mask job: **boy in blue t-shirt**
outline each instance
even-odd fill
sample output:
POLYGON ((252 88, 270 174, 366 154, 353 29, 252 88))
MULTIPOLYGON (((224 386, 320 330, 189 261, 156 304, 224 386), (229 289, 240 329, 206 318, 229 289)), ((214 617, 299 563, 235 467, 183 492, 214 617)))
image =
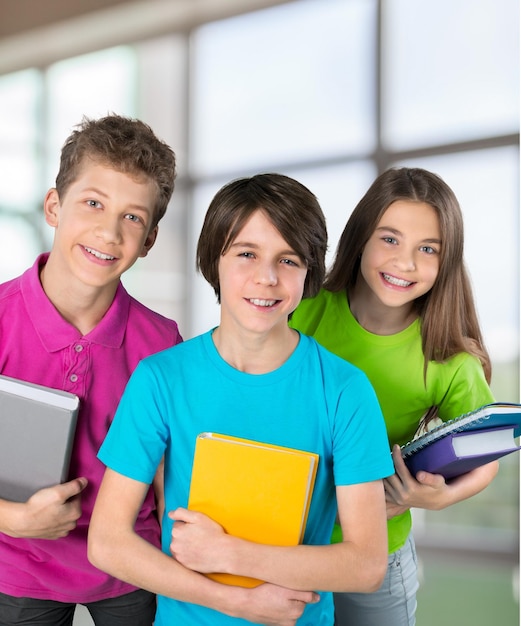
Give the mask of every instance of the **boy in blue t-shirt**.
POLYGON ((385 503, 382 478, 394 473, 382 416, 373 390, 363 372, 288 327, 288 319, 303 296, 315 295, 323 282, 327 236, 324 217, 315 196, 297 181, 275 173, 237 180, 221 188, 209 207, 198 243, 198 267, 214 289, 221 306, 220 324, 216 329, 142 361, 130 381, 99 457, 108 466, 97 500, 89 537, 89 554, 93 563, 102 569, 159 594, 156 626, 172 623, 210 625, 258 623, 333 625, 332 591, 344 590, 370 592, 378 588, 385 572, 387 556, 385 503), (196 436, 206 430, 318 453, 320 460, 303 545, 285 547, 256 544, 227 535, 220 526, 201 513, 186 510, 196 436), (165 464, 165 514, 162 520, 162 552, 139 537, 133 530, 134 517, 162 458, 165 464), (234 573, 267 581, 254 589, 223 585, 200 574, 212 572, 234 573), (331 546, 329 540, 337 510, 345 541, 331 546))

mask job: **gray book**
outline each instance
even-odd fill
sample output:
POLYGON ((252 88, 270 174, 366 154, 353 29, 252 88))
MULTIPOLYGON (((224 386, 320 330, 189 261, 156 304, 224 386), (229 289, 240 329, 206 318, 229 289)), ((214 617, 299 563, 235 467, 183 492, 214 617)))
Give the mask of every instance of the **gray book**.
POLYGON ((0 498, 12 501, 24 502, 39 489, 67 481, 79 407, 79 399, 76 395, 63 391, 0 375, 0 498))

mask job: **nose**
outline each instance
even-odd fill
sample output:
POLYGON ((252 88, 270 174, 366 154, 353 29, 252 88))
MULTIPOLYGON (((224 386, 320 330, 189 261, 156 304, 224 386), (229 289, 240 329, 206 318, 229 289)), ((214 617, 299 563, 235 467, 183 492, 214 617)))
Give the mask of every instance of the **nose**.
POLYGON ((255 277, 255 281, 259 284, 266 285, 275 285, 278 281, 276 268, 273 263, 267 262, 262 262, 257 265, 255 277))
POLYGON ((409 250, 402 246, 397 248, 394 262, 397 268, 403 271, 412 271, 416 268, 415 255, 413 250, 409 250))
POLYGON ((101 239, 105 243, 121 243, 121 233, 119 220, 117 216, 111 216, 105 213, 106 214, 101 215, 97 224, 95 231, 96 236, 101 239))

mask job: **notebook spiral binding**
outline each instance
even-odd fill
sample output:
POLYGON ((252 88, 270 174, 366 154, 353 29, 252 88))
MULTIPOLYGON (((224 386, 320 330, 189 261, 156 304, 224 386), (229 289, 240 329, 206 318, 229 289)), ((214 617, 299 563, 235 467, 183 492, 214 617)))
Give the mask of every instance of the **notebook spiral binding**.
POLYGON ((433 429, 424 435, 415 440, 410 441, 402 447, 402 455, 405 459, 433 442, 449 434, 461 432, 468 423, 477 424, 481 424, 490 418, 490 414, 484 414, 481 416, 477 416, 477 411, 472 411, 460 417, 447 421, 433 429))

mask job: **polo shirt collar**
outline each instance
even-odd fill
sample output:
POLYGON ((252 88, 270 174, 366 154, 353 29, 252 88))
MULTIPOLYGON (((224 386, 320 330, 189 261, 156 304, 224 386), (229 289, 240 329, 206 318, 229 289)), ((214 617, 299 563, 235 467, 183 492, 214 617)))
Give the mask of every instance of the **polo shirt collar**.
POLYGON ((82 339, 111 348, 117 348, 122 345, 128 320, 131 298, 120 281, 113 302, 98 325, 89 333, 83 337, 79 331, 62 317, 45 294, 39 278, 40 269, 47 261, 49 253, 44 253, 37 258, 33 266, 24 273, 21 278, 21 289, 26 309, 34 327, 46 349, 50 352, 61 350, 75 342, 82 339))

